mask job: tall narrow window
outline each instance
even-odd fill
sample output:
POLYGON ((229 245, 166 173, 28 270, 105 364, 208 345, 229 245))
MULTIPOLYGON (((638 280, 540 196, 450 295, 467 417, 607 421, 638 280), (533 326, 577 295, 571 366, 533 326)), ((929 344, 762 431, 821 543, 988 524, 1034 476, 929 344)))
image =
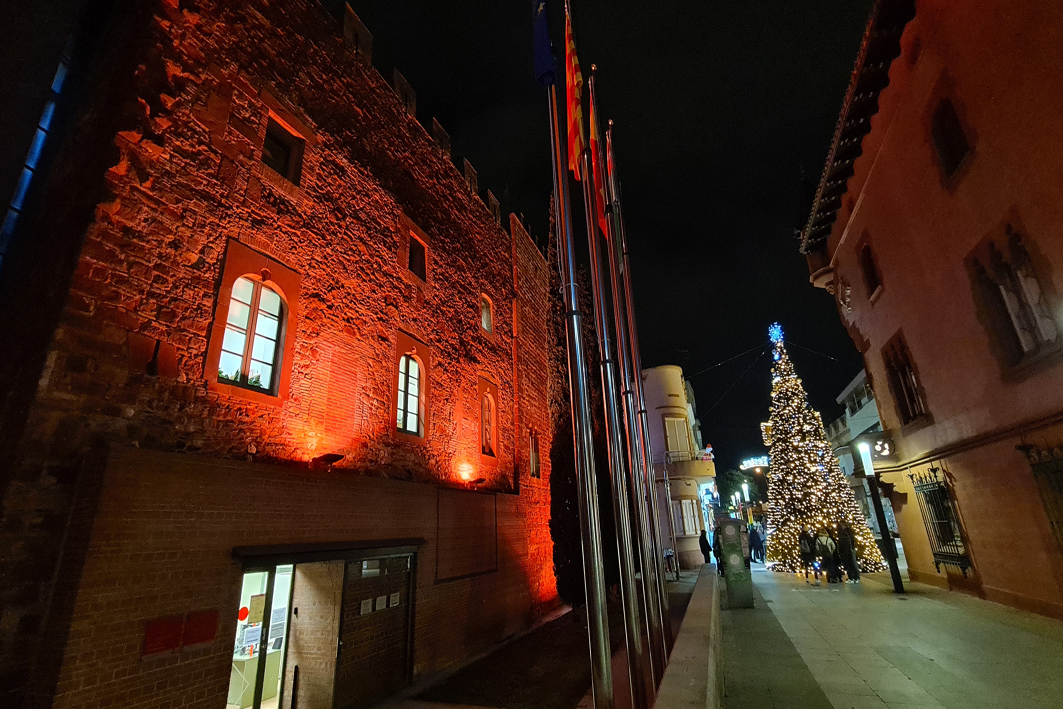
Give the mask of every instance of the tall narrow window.
POLYGON ((894 397, 897 410, 902 424, 907 424, 927 415, 928 411, 918 379, 912 363, 910 353, 902 336, 899 332, 883 349, 883 358, 890 387, 894 397))
POLYGON ((540 461, 539 440, 536 432, 532 431, 529 437, 529 465, 530 477, 535 478, 541 478, 540 461))
POLYGON ((482 294, 480 307, 481 311, 481 325, 483 330, 489 333, 493 332, 493 305, 491 299, 485 295, 482 294))
POLYGON ((668 462, 690 460, 691 449, 687 421, 682 417, 664 417, 668 462))
POLYGON ((870 300, 875 294, 882 285, 875 257, 870 245, 866 243, 861 247, 859 257, 861 270, 867 289, 867 295, 870 300))
POLYGON ((946 178, 951 177, 958 169, 970 151, 970 145, 958 115, 952 101, 946 98, 941 101, 933 114, 931 124, 931 135, 940 166, 946 178))
POLYGON ((486 393, 481 397, 481 454, 489 456, 495 457, 495 418, 496 414, 494 401, 490 394, 486 393))
POLYGON ((22 212, 25 199, 34 176, 47 138, 52 128, 52 122, 59 96, 66 78, 69 66, 69 55, 65 51, 50 87, 50 93, 44 107, 26 157, 7 212, 0 227, 0 261, 1 261, 14 231, 15 225, 22 212))
POLYGON ((397 427, 400 431, 414 435, 420 436, 422 431, 420 412, 421 370, 418 360, 407 353, 401 357, 399 363, 397 406, 397 427))
POLYGON ((220 358, 218 376, 219 381, 237 384, 272 393, 276 390, 276 374, 284 331, 284 304, 278 293, 259 280, 244 276, 236 280, 232 288, 220 358))
POLYGON ((424 244, 411 233, 409 239, 409 246, 408 267, 410 271, 422 281, 427 281, 426 258, 426 248, 424 244))

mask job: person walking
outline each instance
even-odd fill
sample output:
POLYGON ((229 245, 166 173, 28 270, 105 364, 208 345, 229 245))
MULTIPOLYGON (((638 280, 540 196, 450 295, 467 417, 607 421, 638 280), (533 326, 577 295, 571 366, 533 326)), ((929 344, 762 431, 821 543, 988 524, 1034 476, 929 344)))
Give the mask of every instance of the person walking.
POLYGON ((751 560, 760 564, 763 560, 760 555, 761 551, 761 544, 759 532, 755 525, 751 525, 749 533, 749 543, 751 560))
POLYGON ((707 530, 703 528, 701 531, 699 538, 699 545, 704 559, 704 563, 709 564, 712 557, 712 549, 707 537, 707 530))
POLYGON ((833 577, 832 572, 835 566, 834 559, 837 549, 837 545, 829 535, 825 527, 821 527, 818 532, 815 542, 815 555, 820 563, 815 572, 815 584, 820 585, 819 573, 822 570, 830 583, 833 577))
POLYGON ((712 552, 715 559, 718 573, 722 577, 724 574, 724 567, 722 563, 722 558, 723 554, 722 547, 722 539, 721 528, 718 524, 714 529, 713 536, 712 552))
POLYGON ((802 526, 798 539, 799 550, 801 563, 804 570, 806 583, 809 583, 809 570, 815 565, 815 538, 809 530, 806 524, 802 526))
POLYGON ((856 555, 855 544, 855 536, 854 532, 847 522, 842 521, 839 525, 838 552, 841 562, 845 569, 848 583, 859 583, 860 573, 856 555))

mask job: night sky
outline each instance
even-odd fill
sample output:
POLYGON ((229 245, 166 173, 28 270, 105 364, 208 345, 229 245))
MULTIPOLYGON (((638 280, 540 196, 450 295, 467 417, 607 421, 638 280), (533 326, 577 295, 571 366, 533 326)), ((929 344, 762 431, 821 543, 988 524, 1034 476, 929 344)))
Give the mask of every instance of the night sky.
MULTIPOLYGON (((677 364, 691 378, 706 442, 713 445, 720 471, 749 455, 764 454, 758 423, 768 419, 770 353, 753 362, 767 346, 767 326, 776 319, 784 325, 791 357, 813 403, 828 423, 841 412, 833 399, 861 369, 861 359, 841 325, 831 296, 808 283, 808 270, 793 231, 807 219, 870 9, 872 0, 772 0, 653 2, 573 0, 574 34, 585 78, 593 62, 600 68, 597 89, 603 121, 612 117, 632 265, 643 366, 677 364), (723 365, 695 374, 754 347, 761 348, 723 365)), ((454 160, 469 159, 479 173, 480 190, 492 189, 506 212, 522 214, 532 233, 546 243, 551 170, 545 91, 533 81, 530 0, 463 0, 459 3, 412 2, 408 0, 351 0, 351 5, 374 36, 373 63, 388 80, 397 67, 417 92, 419 121, 427 126, 435 116, 451 136, 454 160)), ((548 2, 555 48, 563 56, 563 2, 548 2)), ((573 203, 575 224, 583 224, 581 202, 573 203)))

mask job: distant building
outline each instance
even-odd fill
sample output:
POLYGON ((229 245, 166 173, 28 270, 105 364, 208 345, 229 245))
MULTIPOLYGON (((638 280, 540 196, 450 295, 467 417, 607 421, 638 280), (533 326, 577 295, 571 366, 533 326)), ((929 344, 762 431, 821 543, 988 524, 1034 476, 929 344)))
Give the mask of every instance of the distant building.
POLYGON ((885 432, 895 441, 895 454, 875 467, 891 495, 911 578, 1063 619, 1063 247, 1063 152, 1046 147, 1063 145, 1063 72, 1059 71, 1059 28, 1063 26, 1063 7, 1056 3, 1017 3, 1008 1, 881 0, 875 4, 801 245, 815 285, 833 294, 841 319, 863 356, 885 432))
MULTIPOLYGON (((881 529, 872 504, 869 499, 870 491, 859 455, 853 448, 853 441, 860 435, 881 431, 881 425, 873 392, 866 382, 866 372, 860 371, 835 400, 846 407, 844 413, 826 428, 827 437, 870 527, 881 537, 881 529)), ((889 529, 893 533, 898 532, 890 500, 886 498, 883 503, 889 529)))
POLYGON ((0 186, 12 185, 0 243, 0 666, 0 707, 364 707, 407 683, 482 653, 558 603, 549 526, 551 425, 547 387, 552 331, 549 265, 515 216, 504 225, 477 191, 474 169, 457 170, 441 129, 430 134, 417 119, 415 96, 400 74, 389 82, 368 62, 372 38, 347 6, 312 2, 119 2, 46 4, 51 9, 84 6, 84 21, 45 15, 12 46, 2 81, 19 74, 25 92, 5 96, 0 115, 20 114, 0 149, 0 186), (72 42, 44 42, 74 26, 72 42), (8 160, 18 137, 21 164, 8 160))
POLYGON ((683 378, 681 367, 666 365, 643 370, 643 377, 660 517, 662 543, 666 549, 672 549, 681 568, 694 568, 704 561, 697 541, 701 530, 714 521, 706 519, 704 507, 705 491, 715 492, 715 468, 710 447, 705 447, 701 439, 700 424, 695 415, 695 401, 692 386, 683 378))

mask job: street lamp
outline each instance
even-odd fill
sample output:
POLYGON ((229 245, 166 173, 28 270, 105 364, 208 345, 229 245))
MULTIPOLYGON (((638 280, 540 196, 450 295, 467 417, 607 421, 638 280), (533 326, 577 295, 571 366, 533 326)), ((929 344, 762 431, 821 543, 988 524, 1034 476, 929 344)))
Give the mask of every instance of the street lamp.
POLYGON ((745 501, 748 502, 750 501, 749 491, 749 487, 748 483, 742 483, 741 486, 745 501))
POLYGON ((883 552, 889 567, 894 588, 896 593, 905 593, 897 562, 895 544, 890 533, 883 506, 880 497, 878 482, 874 472, 870 445, 862 440, 857 446, 876 516, 881 531, 883 542, 883 552))

